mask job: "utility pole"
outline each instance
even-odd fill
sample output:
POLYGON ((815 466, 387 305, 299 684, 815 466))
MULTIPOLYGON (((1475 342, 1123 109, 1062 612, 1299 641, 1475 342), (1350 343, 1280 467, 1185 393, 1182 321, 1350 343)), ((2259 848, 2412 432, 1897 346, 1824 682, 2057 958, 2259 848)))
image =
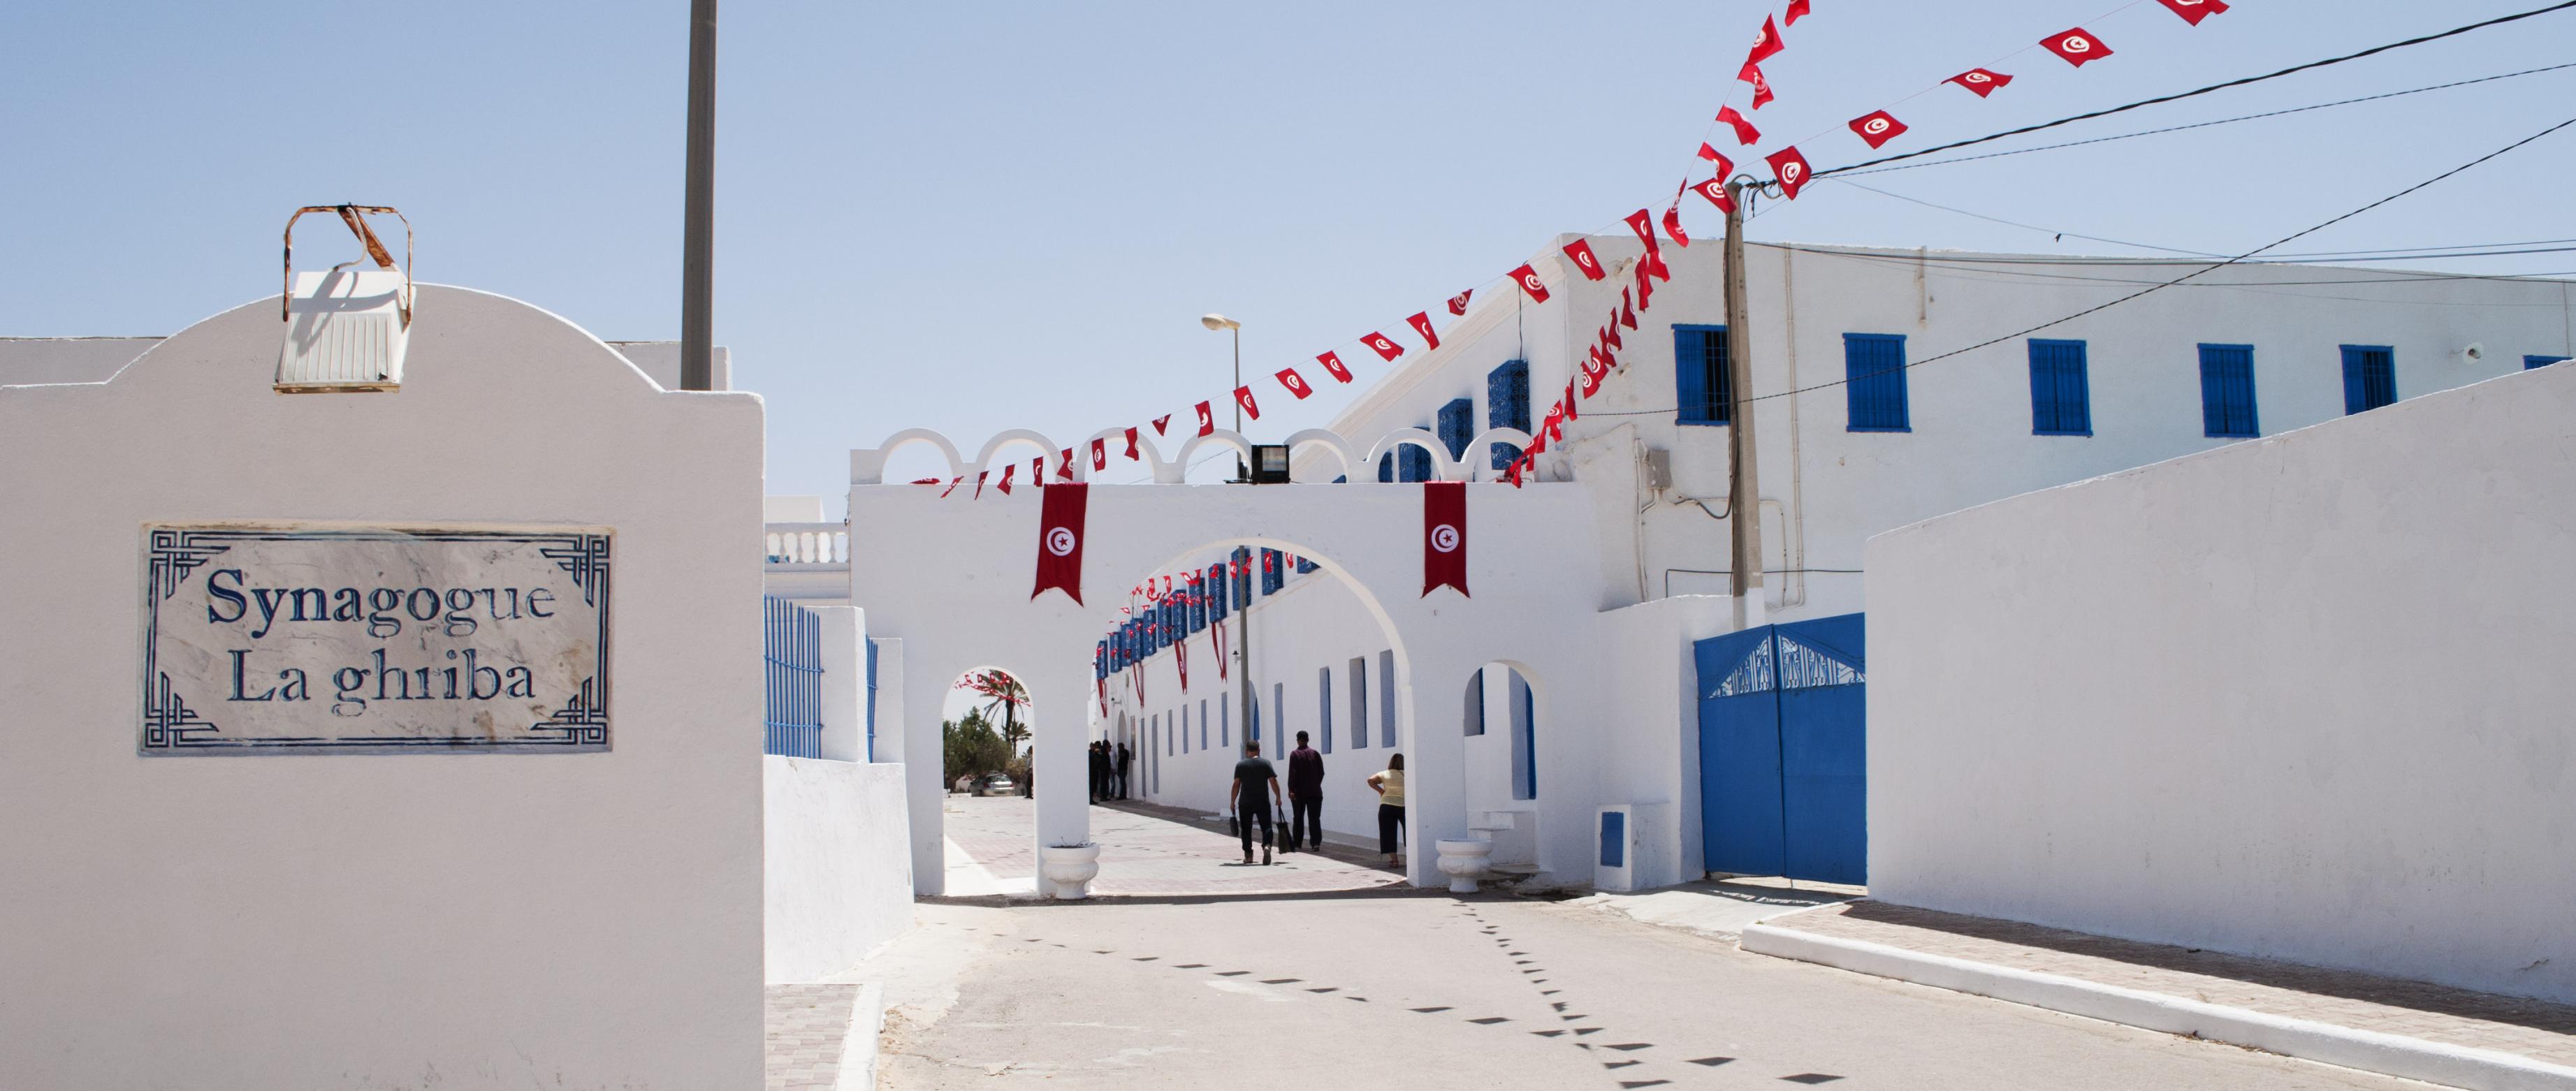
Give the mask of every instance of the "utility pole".
MULTIPOLYGON (((1250 613, 1252 581, 1248 562, 1239 586, 1241 593, 1237 598, 1237 671, 1240 682, 1240 709, 1245 722, 1247 738, 1251 735, 1256 720, 1255 689, 1249 670, 1250 613)), ((1285 752, 1276 742, 1264 747, 1264 752, 1285 752)), ((1228 578, 1232 579, 1233 558, 1229 555, 1226 559, 1228 578)))
POLYGON ((1730 588, 1737 601, 1737 621, 1740 628, 1762 623, 1765 613, 1763 567, 1759 513, 1760 506, 1753 413, 1749 400, 1752 373, 1748 326, 1750 315, 1745 281, 1743 229, 1744 209, 1752 188, 1731 180, 1725 186, 1730 199, 1724 247, 1724 293, 1730 400, 1728 413, 1730 466, 1729 521, 1731 535, 1730 588))
POLYGON ((691 9, 684 190, 684 237, 681 333, 681 390, 712 390, 712 242, 717 0, 692 0, 691 9))

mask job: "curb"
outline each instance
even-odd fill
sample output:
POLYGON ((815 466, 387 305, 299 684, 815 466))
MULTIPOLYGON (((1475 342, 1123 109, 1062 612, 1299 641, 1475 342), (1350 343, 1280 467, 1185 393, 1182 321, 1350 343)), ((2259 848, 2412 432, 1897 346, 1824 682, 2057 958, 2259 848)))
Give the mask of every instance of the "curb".
POLYGON ((2479 1091, 2576 1091, 2576 1069, 2503 1052, 2470 1048, 2292 1018, 2052 975, 1909 951, 1877 943, 1830 937, 1757 923, 1742 929, 1741 950, 1943 988, 2166 1033, 2191 1036, 2339 1066, 2479 1091))
POLYGON ((871 982, 862 984, 852 1006, 850 1024, 843 1039, 842 1052, 835 1085, 836 1091, 872 1091, 876 1088, 880 1038, 885 1008, 882 983, 871 982))

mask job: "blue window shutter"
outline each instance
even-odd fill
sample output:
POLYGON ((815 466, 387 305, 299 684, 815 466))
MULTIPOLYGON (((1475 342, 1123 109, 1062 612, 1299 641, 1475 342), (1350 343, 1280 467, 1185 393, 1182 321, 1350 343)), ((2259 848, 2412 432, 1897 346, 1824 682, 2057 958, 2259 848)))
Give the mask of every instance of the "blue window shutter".
MULTIPOLYGON (((1499 365, 1489 373, 1487 383, 1488 428, 1509 428, 1530 432, 1528 364, 1521 360, 1511 360, 1499 365)), ((1521 450, 1514 445, 1500 444, 1491 449, 1491 469, 1504 470, 1520 458, 1521 450)))
POLYGON ((1203 631, 1208 627, 1209 615, 1205 581, 1203 577, 1194 576, 1188 581, 1191 593, 1191 601, 1188 607, 1190 618, 1190 631, 1194 633, 1203 631))
POLYGON ((1417 445, 1407 444, 1397 449, 1399 479, 1405 482, 1424 482, 1432 479, 1432 463, 1430 452, 1417 445))
POLYGON ((1723 425, 1729 422, 1733 405, 1732 378, 1728 363, 1729 346, 1724 326, 1674 325, 1675 376, 1677 403, 1676 423, 1687 425, 1723 425))
POLYGON ((1453 459, 1463 459, 1472 436, 1474 404, 1470 398, 1457 398, 1444 405, 1437 414, 1438 435, 1453 459))
POLYGON ((1205 580, 1212 623, 1222 623, 1229 613, 1229 580, 1226 574, 1226 566, 1222 563, 1210 566, 1205 580))
POLYGON ((2530 370, 2548 366, 2555 363, 2563 362, 2572 358, 2564 356, 2534 355, 2525 355, 2524 360, 2524 370, 2530 370))
POLYGON ((1846 346, 1846 388, 1849 431, 1910 431, 1904 335, 1848 333, 1844 335, 1846 346))
POLYGON ((2086 344, 2082 341, 2032 339, 2028 344, 2034 434, 2091 436, 2086 344))
POLYGON ((1315 572, 1319 566, 1306 557, 1301 555, 1296 558, 1295 570, 1299 575, 1315 572))
POLYGON ((1275 594, 1281 590, 1284 585, 1286 573, 1285 556, 1281 551, 1266 548, 1262 550, 1263 559, 1262 574, 1262 588, 1264 594, 1275 594))
POLYGON ((2253 370, 2253 346, 2204 344, 2199 346, 2205 435, 2212 438, 2254 438, 2260 435, 2253 370))
POLYGON ((1333 749, 1332 714, 1332 688, 1330 667, 1318 668, 1318 682, 1319 688, 1317 729, 1323 753, 1331 753, 1333 749))
POLYGON ((1382 745, 1391 749, 1397 746, 1396 693, 1392 650, 1382 650, 1378 660, 1378 674, 1380 693, 1380 720, 1382 745))
POLYGON ((2394 374, 2393 349, 2385 346, 2344 345, 2342 351, 2347 413, 2352 414, 2392 404, 2397 398, 2394 374))
POLYGON ((1377 480, 1382 483, 1389 483, 1395 481, 1395 455, 1390 452, 1381 456, 1377 470, 1377 480))

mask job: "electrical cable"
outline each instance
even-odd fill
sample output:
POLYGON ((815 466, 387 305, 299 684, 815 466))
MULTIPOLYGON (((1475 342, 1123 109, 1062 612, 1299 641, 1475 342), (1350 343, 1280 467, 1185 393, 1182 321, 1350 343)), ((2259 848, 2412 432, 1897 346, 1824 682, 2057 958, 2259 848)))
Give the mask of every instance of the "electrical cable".
POLYGON ((1820 172, 1817 177, 1833 174, 1853 175, 1882 173, 1969 162, 2118 141, 2140 137, 2165 134, 2363 103, 2531 75, 2576 68, 2576 62, 2562 64, 2479 78, 2337 101, 2102 137, 1968 156, 1868 169, 1846 168, 1832 172, 1820 172))
POLYGON ((2164 104, 2344 63, 2576 7, 2576 0, 2564 0, 2552 5, 2387 44, 2336 57, 2304 63, 2266 74, 2240 78, 2191 90, 2143 100, 1980 137, 1815 172, 1810 177, 1822 178, 1949 151, 2131 111, 2149 106, 2164 104))
MULTIPOLYGON (((2174 279, 2059 318, 1969 346, 1865 374, 1766 395, 1740 398, 1746 403, 1784 397, 1850 384, 1853 380, 1907 370, 2007 342, 2107 310, 2240 262, 2366 213, 2427 188, 2575 125, 2576 117, 2570 118, 2404 189, 2240 255, 2192 271, 2174 279)), ((2571 0, 2556 7, 2576 7, 2576 0, 2571 0)))

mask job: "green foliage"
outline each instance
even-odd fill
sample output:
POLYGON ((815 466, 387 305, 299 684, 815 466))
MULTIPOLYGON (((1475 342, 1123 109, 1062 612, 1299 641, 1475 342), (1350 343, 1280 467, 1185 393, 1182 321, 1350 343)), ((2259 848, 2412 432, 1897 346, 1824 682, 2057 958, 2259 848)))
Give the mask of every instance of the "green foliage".
POLYGON ((952 785, 960 776, 984 774, 1005 769, 1013 759, 1013 748, 978 711, 971 711, 960 721, 943 722, 943 753, 944 785, 952 785))

